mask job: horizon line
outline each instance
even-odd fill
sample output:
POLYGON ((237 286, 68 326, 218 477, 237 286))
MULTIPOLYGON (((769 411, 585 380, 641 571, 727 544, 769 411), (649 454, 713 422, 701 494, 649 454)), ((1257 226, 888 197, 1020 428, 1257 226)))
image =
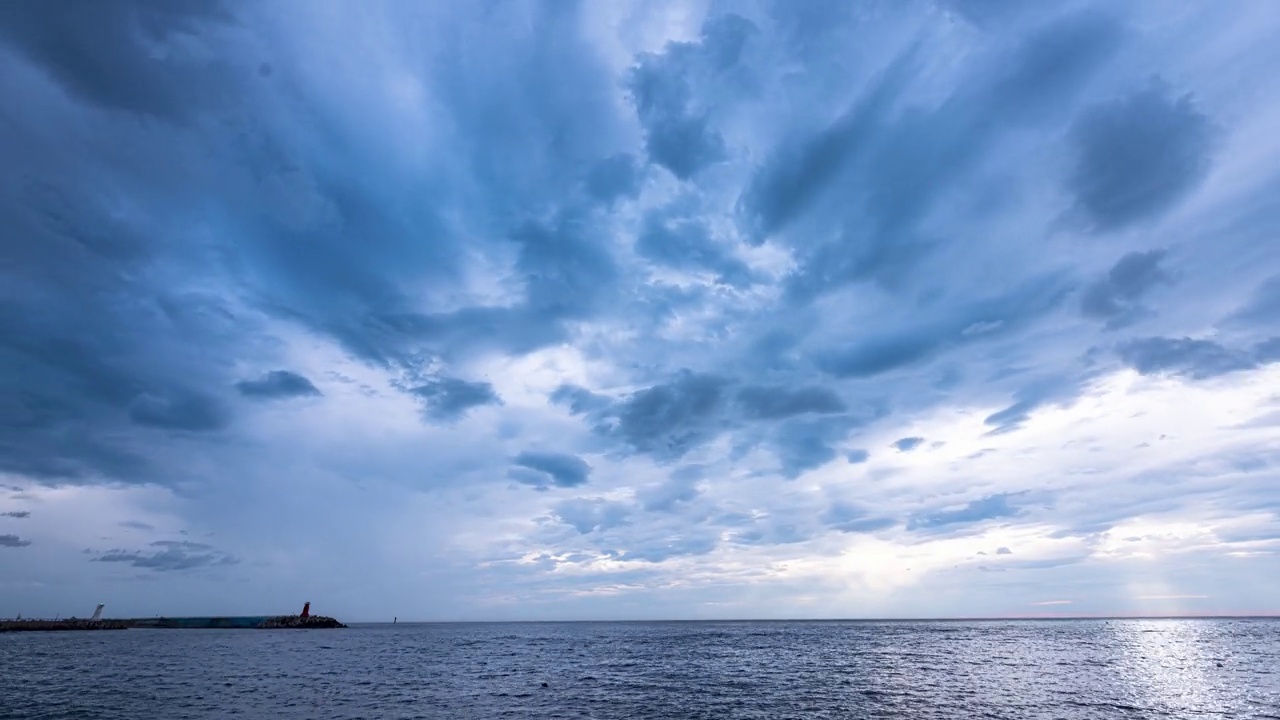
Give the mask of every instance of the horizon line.
POLYGON ((482 624, 583 623, 687 623, 708 622, 860 622, 864 623, 891 622, 967 622, 1081 620, 1203 620, 1226 619, 1280 619, 1280 611, 1256 613, 1193 614, 1165 615, 1140 614, 1126 615, 1050 615, 1046 614, 995 616, 911 617, 844 617, 816 618, 650 618, 578 619, 498 619, 408 620, 404 622, 379 620, 351 620, 347 624, 370 625, 416 624, 482 624))

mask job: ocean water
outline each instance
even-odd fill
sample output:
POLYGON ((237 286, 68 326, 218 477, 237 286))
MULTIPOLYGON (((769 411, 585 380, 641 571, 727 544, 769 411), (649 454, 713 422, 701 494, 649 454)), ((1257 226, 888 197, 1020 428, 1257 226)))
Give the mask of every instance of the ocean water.
POLYGON ((1280 718, 1280 621, 1260 619, 1172 620, 925 622, 748 622, 432 624, 369 625, 329 631, 171 630, 0 634, 0 718, 138 720, 228 718, 906 718, 1280 718))

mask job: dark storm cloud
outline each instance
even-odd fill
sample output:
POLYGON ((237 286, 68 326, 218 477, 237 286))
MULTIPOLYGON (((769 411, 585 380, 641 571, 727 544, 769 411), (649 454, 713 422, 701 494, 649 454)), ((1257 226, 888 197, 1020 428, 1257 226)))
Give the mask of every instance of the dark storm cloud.
POLYGON ((188 570, 204 567, 233 565, 239 562, 236 558, 217 551, 211 547, 201 543, 178 541, 158 541, 149 544, 155 551, 129 551, 117 549, 106 551, 90 560, 94 562, 117 563, 126 563, 132 567, 160 572, 188 570))
POLYGON ((1142 296, 1153 287, 1171 280, 1169 273, 1159 266, 1165 255, 1165 250, 1132 251, 1121 258, 1111 269, 1107 275, 1087 287, 1082 297, 1081 310, 1085 317, 1105 320, 1107 329, 1115 329, 1127 325, 1140 318, 1146 310, 1140 303, 1142 296))
POLYGON ((599 161, 592 167, 585 180, 587 190, 594 198, 602 202, 609 203, 624 197, 634 197, 639 191, 642 179, 642 171, 637 165, 635 157, 628 153, 619 153, 599 161))
POLYGON ((871 131, 876 130, 894 97, 904 89, 910 58, 903 58, 891 65, 876 81, 868 92, 842 115, 835 123, 810 137, 786 140, 767 162, 756 171, 740 202, 741 209, 747 217, 758 240, 785 228, 791 221, 810 207, 829 187, 852 160, 866 150, 871 131))
POLYGON ((656 212, 649 214, 636 242, 635 249, 638 254, 654 262, 673 268, 688 270, 701 270, 715 273, 721 282, 735 285, 744 284, 750 281, 751 271, 744 263, 733 256, 724 244, 713 239, 706 224, 696 218, 665 217, 656 212))
POLYGON ((795 477, 836 457, 834 446, 853 429, 883 415, 882 409, 870 404, 854 412, 832 391, 820 386, 802 385, 796 388, 774 385, 746 385, 731 393, 732 380, 721 376, 682 370, 668 382, 656 384, 616 401, 577 386, 563 385, 552 394, 552 401, 569 407, 576 414, 584 415, 593 425, 596 432, 661 461, 675 460, 727 431, 749 429, 737 439, 740 452, 761 441, 773 449, 786 477, 795 477))
POLYGON ((854 427, 865 424, 866 420, 849 416, 834 415, 817 417, 796 417, 776 425, 771 434, 770 441, 781 465, 783 477, 795 478, 807 471, 823 465, 834 459, 838 454, 834 446, 844 439, 854 427))
POLYGON ((1208 118, 1198 110, 1189 93, 1175 97, 1164 83, 1154 83, 1125 97, 1090 109, 1077 122, 1071 135, 1077 154, 1076 165, 1067 183, 1080 207, 1099 230, 1115 229, 1159 214, 1170 208, 1201 181, 1210 166, 1214 132, 1208 118))
MULTIPOLYGON (((0 287, 0 434, 0 468, 48 480, 169 481, 139 448, 154 445, 154 431, 208 432, 225 428, 232 418, 213 388, 226 387, 226 359, 246 330, 216 293, 187 290, 178 269, 207 249, 187 236, 181 220, 183 187, 198 184, 186 172, 186 148, 171 145, 172 131, 158 120, 188 121, 230 87, 221 63, 201 56, 210 32, 230 27, 229 16, 214 3, 118 3, 14 3, 0 7, 0 40, 19 60, 0 76, 0 93, 26 99, 5 117, 6 132, 0 134, 0 154, 7 158, 0 172, 0 287), (44 75, 65 88, 71 99, 49 91, 44 75)), ((233 352, 252 353, 250 344, 233 352)))
MULTIPOLYGON (((1258 189, 1273 159, 1263 131, 1276 96, 1265 73, 1275 51, 1249 48, 1266 13, 1243 12, 1240 23, 1201 23, 1203 9, 1160 14, 1145 6, 1084 0, 1063 8, 992 0, 873 2, 764 0, 723 15, 723 3, 638 4, 623 11, 577 2, 335 4, 316 14, 306 3, 12 2, 0 11, 0 173, 0 469, 27 486, 108 483, 114 525, 147 509, 178 513, 155 528, 128 520, 115 530, 146 542, 172 521, 237 535, 237 547, 327 543, 362 560, 386 560, 387 533, 333 532, 320 505, 298 506, 277 524, 235 510, 250 494, 264 505, 366 478, 428 498, 424 527, 444 537, 460 527, 479 539, 442 564, 467 569, 399 584, 406 597, 437 587, 435 613, 534 613, 544 590, 597 589, 626 575, 602 577, 600 557, 695 566, 679 579, 647 567, 645 596, 741 601, 732 612, 758 612, 775 591, 824 603, 822 578, 787 584, 768 568, 822 533, 824 554, 858 539, 837 533, 966 532, 1023 508, 1007 451, 984 451, 996 489, 978 491, 963 477, 930 501, 933 452, 899 456, 888 443, 940 418, 991 414, 959 435, 1010 432, 1047 405, 1064 406, 1117 364, 1105 348, 1143 372, 1205 377, 1280 359, 1280 281, 1273 280, 1211 339, 1189 341, 1273 269, 1271 194, 1258 189), (1155 226, 1207 177, 1217 121, 1231 134, 1213 184, 1178 227, 1155 226), (324 365, 359 381, 336 385, 301 433, 291 425, 320 389, 288 368, 324 365), (785 482, 821 467, 878 498, 876 507, 832 502, 842 485, 785 482), (455 470, 501 484, 504 477, 542 491, 435 493, 455 470), (356 417, 393 426, 402 400, 420 403, 426 428, 342 427, 356 417), (1098 337, 1156 312, 1161 338, 1098 337), (1102 249, 1061 221, 1063 205, 1090 230, 1111 231, 1102 249), (542 558, 505 576, 494 555, 525 558, 531 549, 542 558), (547 409, 527 396, 572 378, 547 409), (244 469, 280 467, 291 471, 265 485, 244 469), (537 515, 533 535, 518 538, 501 529, 537 515), (742 598, 725 573, 761 578, 742 598), (523 600, 508 611, 486 601, 515 589, 523 600), (494 373, 525 391, 501 399, 494 373), (1198 297, 1163 290, 1175 273, 1198 297), (1142 86, 1157 71, 1179 87, 1142 86), (733 557, 696 559, 732 542, 733 557)), ((236 560, 205 544, 164 542, 96 553, 126 574, 223 566, 236 560)), ((372 486, 338 518, 394 527, 413 505, 372 486)), ((1276 463, 1244 455, 1202 462, 1251 483, 1276 463)), ((1124 483, 1107 452, 1088 457, 1110 489, 1124 483)), ((359 614, 382 617, 394 599, 363 598, 359 614)), ((368 579, 404 568, 347 562, 368 579)), ((1186 506, 1184 486, 1169 487, 1168 510, 1186 506)), ((1116 495, 1115 523, 1138 512, 1116 495)), ((1067 506, 1054 522, 1083 528, 1067 506)))
POLYGON ((907 525, 907 530, 930 529, 963 524, 970 524, 989 520, 1016 516, 1021 512, 1021 508, 1009 500, 1016 496, 1008 493, 1000 493, 987 496, 973 501, 958 509, 940 511, 915 515, 910 518, 907 525))
POLYGON ((727 155, 724 139, 713 126, 709 111, 697 90, 697 83, 725 74, 737 63, 744 44, 756 29, 754 25, 740 16, 730 14, 706 20, 700 42, 670 42, 660 53, 645 53, 640 56, 628 79, 628 88, 645 135, 646 148, 652 161, 666 168, 682 180, 687 180, 709 165, 724 160, 727 155))
POLYGON ((7 547, 12 548, 25 547, 31 545, 30 541, 21 539, 19 536, 11 534, 0 534, 0 547, 7 547))
POLYGON ((9 511, 7 512, 0 513, 0 516, 21 519, 29 518, 31 514, 30 511, 9 511))
POLYGON ((558 387, 552 394, 551 399, 554 403, 565 406, 574 414, 585 414, 598 412, 606 409, 612 404, 612 400, 606 396, 594 393, 580 386, 569 384, 565 384, 558 387))
POLYGON ((36 62, 72 94, 106 108, 174 120, 187 120, 214 96, 226 91, 220 65, 208 62, 197 49, 203 34, 235 21, 225 4, 217 0, 177 0, 161 3, 121 0, 110 2, 63 2, 41 3, 13 2, 0 4, 0 37, 36 62))
POLYGON ((464 131, 447 139, 451 152, 438 159, 438 176, 405 180, 403 170, 379 156, 355 154, 334 167, 309 165, 290 147, 284 159, 305 171, 292 184, 316 188, 340 221, 307 233, 308 263, 300 266, 294 250, 302 237, 268 224, 258 238, 267 251, 254 254, 271 286, 265 291, 280 311, 342 341, 351 351, 375 364, 411 367, 424 352, 451 357, 477 351, 527 352, 565 338, 564 321, 590 317, 617 275, 607 247, 597 241, 596 220, 574 202, 585 168, 617 155, 612 82, 584 36, 575 6, 553 3, 510 15, 492 7, 471 6, 444 17, 428 82, 450 124, 464 131), (406 294, 427 278, 443 289, 456 286, 463 247, 461 234, 488 238, 517 248, 513 280, 523 286, 524 296, 518 303, 496 307, 474 304, 447 311, 424 310, 411 304, 406 294), (489 29, 480 35, 469 31, 479 25, 489 29), (444 203, 449 221, 437 211, 444 203))
POLYGON ((129 426, 211 432, 225 426, 231 420, 222 400, 202 388, 218 388, 226 374, 220 362, 228 350, 219 338, 234 337, 238 331, 219 301, 202 295, 174 293, 146 279, 155 274, 146 267, 160 262, 152 232, 132 221, 110 217, 87 196, 61 192, 24 193, 21 188, 33 177, 51 172, 28 143, 7 132, 0 144, 12 150, 0 181, 10 192, 0 194, 0 213, 7 221, 0 238, 0 254, 8 259, 0 273, 7 290, 0 298, 0 433, 0 467, 40 477, 70 479, 106 476, 122 480, 158 479, 136 448, 141 436, 129 426), (122 254, 102 243, 115 237, 128 237, 132 249, 122 254))
POLYGON ((671 382, 655 385, 635 393, 617 404, 613 411, 616 417, 615 435, 638 450, 663 458, 677 458, 711 439, 721 429, 720 414, 725 394, 726 379, 713 375, 682 371, 671 382))
POLYGON ((418 398, 423 402, 427 416, 433 419, 446 420, 455 420, 460 418, 473 408, 489 405, 501 405, 502 402, 490 383, 481 381, 470 381, 449 377, 440 377, 409 388, 409 392, 418 398))
POLYGON ((553 225, 526 224, 513 237, 521 247, 516 266, 524 273, 528 306, 553 318, 577 318, 589 316, 595 302, 617 277, 617 268, 608 250, 591 236, 591 227, 574 215, 566 215, 553 225))
POLYGON ((1122 344, 1118 350, 1121 360, 1143 375, 1162 374, 1181 375, 1196 379, 1204 379, 1256 367, 1257 363, 1249 354, 1227 348, 1213 341, 1183 338, 1150 337, 1132 340, 1122 344))
POLYGON ((1007 334, 1056 309, 1072 286, 1060 275, 1047 275, 1014 288, 1000 295, 951 309, 927 324, 916 324, 857 341, 845 348, 819 352, 815 359, 821 369, 837 377, 869 377, 929 360, 947 349, 1007 334))
MULTIPOLYGON (((839 190, 821 209, 828 211, 822 223, 802 235, 837 238, 814 246, 798 237, 791 238, 802 250, 802 266, 789 282, 792 298, 801 302, 852 282, 874 279, 890 286, 899 286, 939 240, 923 236, 917 226, 945 197, 964 182, 993 146, 1008 133, 1054 122, 1119 47, 1123 32, 1112 17, 1092 11, 1062 16, 1034 32, 1004 54, 1000 62, 973 76, 934 108, 901 110, 891 101, 917 72, 914 58, 921 48, 912 48, 894 62, 874 90, 830 130, 782 155, 747 193, 747 213, 767 233, 808 208, 816 212, 819 198, 835 185, 839 190)), ((919 342, 893 350, 917 357, 928 351, 919 342)))
POLYGON ((925 328, 912 332, 902 332, 862 342, 844 351, 818 358, 819 366, 836 377, 863 377, 876 375, 899 367, 913 364, 929 357, 945 344, 946 335, 925 328))
MULTIPOLYGON (((352 104, 341 83, 310 89, 283 48, 265 64, 268 28, 243 20, 216 2, 121 3, 17 3, 0 8, 0 40, 23 61, 2 76, 4 95, 27 98, 9 114, 0 146, 3 285, 11 290, 0 299, 0 468, 50 479, 166 481, 145 431, 219 431, 235 421, 216 388, 232 388, 257 399, 311 391, 280 376, 258 380, 228 377, 233 361, 257 355, 255 331, 231 297, 334 339, 362 361, 413 375, 422 356, 450 357, 480 350, 525 352, 565 338, 564 322, 591 316, 615 276, 612 258, 598 242, 590 203, 572 210, 588 167, 600 170, 586 181, 594 202, 635 193, 638 181, 613 133, 615 84, 585 39, 573 8, 545 6, 514 23, 478 7, 443 19, 456 30, 487 21, 491 31, 459 42, 465 34, 445 29, 429 80, 450 123, 469 132, 449 140, 450 155, 435 158, 440 175, 405 181, 402 159, 372 146, 368 130, 334 109, 352 104), (513 279, 525 297, 499 308, 467 303, 442 311, 411 302, 409 294, 428 279, 444 293, 456 288, 460 235, 517 248, 513 279), (70 103, 40 83, 45 76, 68 91, 70 103)), ((462 388, 425 389, 430 414, 455 418, 477 398, 462 388)))
POLYGON ((242 380, 236 383, 236 387, 240 394, 255 399, 283 399, 310 396, 318 396, 322 394, 307 377, 285 370, 274 370, 257 379, 251 380, 242 380))
POLYGON ((513 462, 516 466, 534 472, 521 474, 516 478, 522 482, 539 486, 552 485, 560 487, 576 487, 588 483, 591 467, 578 456, 562 453, 529 451, 525 451, 517 455, 513 462))
POLYGON ((128 409, 129 418, 136 424, 163 429, 198 431, 212 431, 224 427, 228 420, 225 412, 216 400, 195 392, 180 392, 164 395, 146 393, 139 395, 132 400, 128 409))
POLYGON ((837 413, 845 411, 847 407, 843 400, 830 389, 816 386, 801 387, 793 389, 780 386, 745 386, 738 391, 736 399, 747 418, 771 420, 809 413, 822 414, 837 413))

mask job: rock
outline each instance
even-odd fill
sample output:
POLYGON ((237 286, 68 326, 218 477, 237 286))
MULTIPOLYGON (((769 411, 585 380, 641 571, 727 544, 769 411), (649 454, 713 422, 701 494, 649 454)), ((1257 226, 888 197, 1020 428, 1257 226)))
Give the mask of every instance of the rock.
POLYGON ((323 616, 314 616, 303 617, 299 615, 281 616, 269 618, 258 627, 266 629, 321 629, 346 628, 346 625, 331 617, 323 616))

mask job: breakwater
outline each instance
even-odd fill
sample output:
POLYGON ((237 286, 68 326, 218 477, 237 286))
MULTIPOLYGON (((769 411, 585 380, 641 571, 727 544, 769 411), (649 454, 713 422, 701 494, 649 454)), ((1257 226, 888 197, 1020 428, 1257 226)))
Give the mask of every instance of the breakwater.
POLYGON ((334 618, 325 616, 298 616, 282 616, 270 618, 258 627, 265 629, 329 629, 346 628, 347 626, 334 618))
POLYGON ((298 615, 258 616, 162 617, 106 620, 101 618, 103 605, 98 605, 92 617, 84 620, 75 618, 50 620, 44 619, 26 619, 0 620, 0 632, 33 631, 97 630, 139 628, 152 629, 326 629, 347 628, 344 624, 331 617, 310 614, 310 603, 306 602, 298 615))
POLYGON ((201 617, 149 618, 133 619, 124 621, 129 627, 163 629, 319 629, 346 628, 344 624, 331 617, 321 616, 312 616, 290 615, 286 616, 201 617))
POLYGON ((41 631, 52 631, 121 630, 129 628, 127 621, 119 620, 85 620, 77 619, 55 620, 31 620, 0 620, 0 632, 41 631))

